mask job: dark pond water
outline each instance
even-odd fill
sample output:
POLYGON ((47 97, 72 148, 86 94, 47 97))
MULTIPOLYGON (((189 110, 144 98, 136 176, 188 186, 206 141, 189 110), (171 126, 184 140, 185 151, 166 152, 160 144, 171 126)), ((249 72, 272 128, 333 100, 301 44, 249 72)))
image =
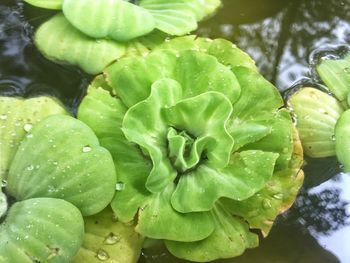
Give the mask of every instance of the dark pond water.
MULTIPOLYGON (((202 23, 198 34, 214 38, 223 37, 235 43, 253 57, 264 76, 275 84, 283 92, 295 82, 309 74, 309 57, 313 50, 322 46, 342 44, 350 44, 350 0, 223 0, 223 7, 216 16, 202 23)), ((333 157, 320 160, 307 159, 305 163, 305 183, 293 208, 285 214, 279 217, 269 237, 262 241, 259 248, 247 251, 243 256, 235 259, 219 261, 229 263, 317 263, 350 262, 350 174, 341 174, 341 168, 333 157)), ((73 112, 83 96, 87 85, 91 78, 72 68, 63 67, 45 60, 34 47, 31 38, 34 28, 49 17, 52 13, 33 8, 16 0, 0 0, 0 94, 28 96, 45 93, 59 97, 73 112)), ((144 250, 140 263, 168 263, 185 262, 175 259, 165 252, 159 250, 144 250)))

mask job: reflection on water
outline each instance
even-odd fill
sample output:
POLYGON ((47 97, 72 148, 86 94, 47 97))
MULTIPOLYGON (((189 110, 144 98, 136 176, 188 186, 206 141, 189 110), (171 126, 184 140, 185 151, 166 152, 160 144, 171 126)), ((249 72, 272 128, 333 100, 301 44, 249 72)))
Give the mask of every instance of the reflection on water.
POLYGON ((206 22, 199 32, 212 37, 224 37, 234 42, 253 56, 264 75, 283 90, 289 87, 291 83, 308 72, 308 59, 313 50, 323 45, 334 44, 350 43, 350 0, 292 0, 288 1, 272 0, 226 0, 219 14, 206 22), (243 23, 239 23, 241 17, 243 23))
POLYGON ((34 46, 31 39, 32 33, 32 28, 25 19, 23 15, 24 5, 20 0, 7 0, 9 1, 0 0, 0 90, 1 94, 25 96, 30 96, 43 93, 53 95, 58 97, 71 109, 75 107, 82 96, 89 79, 75 70, 56 65, 44 59, 34 46))
MULTIPOLYGON (((253 56, 264 75, 284 91, 292 82, 308 74, 308 59, 313 50, 324 44, 333 44, 350 43, 350 1, 332 0, 224 0, 224 6, 217 15, 202 24, 198 34, 214 37, 224 37, 234 42, 253 56)), ((249 251, 239 258, 220 261, 227 263, 315 263, 350 262, 349 248, 350 238, 349 216, 350 212, 350 174, 340 174, 341 170, 335 158, 327 158, 320 160, 306 159, 306 178, 304 186, 293 208, 278 219, 269 237, 261 242, 261 247, 249 251)), ((40 93, 47 93, 58 96, 69 107, 74 109, 84 93, 90 78, 71 68, 59 66, 44 59, 34 47, 31 40, 32 28, 25 21, 36 26, 53 13, 24 5, 18 0, 0 0, 0 94, 7 94, 29 96, 40 93)), ((160 263, 185 262, 173 258, 168 253, 159 250, 144 250, 144 256, 140 259, 140 263, 160 263)))

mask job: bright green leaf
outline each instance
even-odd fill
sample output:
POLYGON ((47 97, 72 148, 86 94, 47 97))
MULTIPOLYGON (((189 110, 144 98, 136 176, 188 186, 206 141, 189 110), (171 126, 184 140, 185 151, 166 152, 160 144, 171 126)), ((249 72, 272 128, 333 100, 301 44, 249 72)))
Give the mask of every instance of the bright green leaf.
POLYGON ((155 27, 155 18, 145 9, 127 1, 121 0, 65 0, 63 6, 63 13, 71 24, 80 31, 93 38, 104 38, 108 37, 118 41, 127 41, 150 33, 155 27))
POLYGON ((273 173, 275 162, 278 156, 277 154, 258 151, 245 151, 243 152, 234 154, 231 159, 229 164, 223 169, 214 169, 208 165, 201 165, 195 171, 181 176, 176 189, 172 197, 172 205, 178 211, 183 213, 203 211, 208 211, 212 209, 220 197, 227 197, 231 199, 240 201, 249 198, 264 187, 266 183, 271 177, 273 173))
POLYGON ((73 118, 62 115, 57 115, 48 117, 33 127, 29 136, 24 139, 15 156, 12 162, 8 178, 7 192, 18 200, 23 200, 35 197, 49 197, 60 198, 70 202, 79 208, 84 216, 94 214, 100 211, 108 205, 114 196, 116 180, 115 168, 109 152, 100 146, 98 141, 95 135, 91 129, 81 122, 73 118))
POLYGON ((161 108, 173 105, 181 98, 182 92, 181 87, 176 81, 169 79, 161 79, 153 84, 150 97, 143 101, 135 105, 128 110, 124 118, 123 125, 123 131, 127 139, 139 145, 149 155, 153 163, 153 168, 150 173, 146 183, 147 189, 153 193, 157 193, 163 190, 168 184, 174 180, 177 174, 172 165, 167 157, 167 149, 166 140, 161 140, 166 138, 167 128, 166 124, 161 117, 161 108))
POLYGON ((86 36, 72 26, 62 14, 58 14, 40 26, 35 35, 35 43, 38 48, 45 57, 53 61, 58 62, 71 64, 79 67, 89 74, 96 74, 101 72, 107 66, 125 54, 126 49, 125 45, 108 39, 94 39, 86 36))
POLYGON ((221 258, 230 258, 241 255, 245 250, 247 248, 252 248, 258 246, 258 236, 250 232, 247 224, 241 219, 237 217, 232 217, 219 203, 212 212, 215 224, 215 230, 208 238, 195 242, 177 242, 166 240, 165 243, 171 253, 180 258, 197 262, 206 262, 221 258))
POLYGON ((55 263, 70 262, 79 249, 83 238, 84 230, 84 226, 83 219, 78 209, 68 202, 59 199, 45 198, 36 198, 23 201, 17 202, 10 208, 5 220, 0 226, 0 262, 19 262, 23 263, 42 262, 50 262, 55 263))
POLYGON ((196 29, 197 27, 197 21, 195 16, 189 8, 181 1, 175 1, 153 0, 144 0, 140 2, 140 6, 144 8, 151 14, 155 21, 155 27, 160 30, 170 35, 174 35, 179 36, 184 35, 196 29))
POLYGON ((350 91, 350 52, 342 59, 322 59, 320 63, 316 68, 321 78, 327 86, 331 92, 335 95, 336 98, 342 102, 346 100, 348 95, 350 91))
POLYGON ((152 168, 151 161, 143 156, 139 148, 135 145, 127 141, 121 129, 122 123, 126 109, 119 99, 112 97, 109 92, 103 89, 107 84, 97 78, 88 89, 88 94, 84 99, 79 107, 78 118, 83 121, 92 128, 98 137, 102 145, 110 151, 114 160, 118 176, 118 183, 121 189, 117 191, 114 199, 112 203, 113 210, 117 212, 118 219, 124 222, 128 222, 132 220, 137 211, 148 199, 151 194, 146 190, 145 185, 146 180, 152 168))
POLYGON ((59 114, 68 114, 63 105, 56 99, 49 97, 39 97, 26 99, 15 97, 0 97, 0 179, 6 179, 10 165, 20 143, 33 126, 35 124, 45 117, 50 115, 59 114))
POLYGON ((184 213, 180 213, 173 208, 170 202, 171 196, 175 188, 173 184, 170 184, 162 193, 154 194, 150 200, 144 206, 139 209, 138 222, 135 230, 145 236, 156 239, 163 239, 186 242, 201 240, 209 236, 214 231, 214 222, 210 212, 184 213))

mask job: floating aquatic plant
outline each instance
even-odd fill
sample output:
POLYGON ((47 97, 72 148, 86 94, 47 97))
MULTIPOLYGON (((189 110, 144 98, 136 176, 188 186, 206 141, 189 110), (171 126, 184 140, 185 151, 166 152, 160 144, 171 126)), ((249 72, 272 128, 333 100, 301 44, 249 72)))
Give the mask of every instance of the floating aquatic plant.
POLYGON ((102 75, 98 76, 90 86, 87 94, 79 108, 78 118, 86 123, 94 130, 102 145, 112 153, 118 176, 117 191, 111 207, 121 222, 136 222, 135 231, 146 237, 163 240, 171 253, 178 257, 194 261, 209 261, 219 258, 228 258, 242 254, 244 250, 258 245, 258 236, 249 229, 258 228, 267 236, 276 216, 291 205, 302 182, 303 175, 300 169, 302 154, 290 115, 283 105, 283 101, 276 88, 261 76, 249 56, 226 40, 210 40, 189 36, 168 41, 145 56, 124 58, 106 68, 102 75))
POLYGON ((315 67, 322 81, 327 85, 328 91, 322 91, 318 89, 309 87, 301 89, 291 96, 289 103, 296 116, 297 126, 306 154, 312 157, 327 157, 336 155, 338 159, 345 167, 345 171, 350 171, 350 150, 349 146, 350 138, 348 131, 349 123, 349 114, 350 76, 350 53, 343 54, 342 56, 334 56, 331 51, 331 55, 324 54, 320 61, 315 67))
POLYGON ((49 59, 58 62, 72 64, 78 66, 88 73, 93 74, 101 73, 104 68, 121 57, 132 54, 144 54, 166 39, 170 35, 184 35, 196 29, 197 22, 215 11, 220 6, 220 0, 173 0, 169 1, 159 0, 144 0, 133 3, 129 1, 121 0, 59 0, 49 1, 27 0, 26 2, 36 6, 52 9, 62 9, 62 12, 42 25, 36 33, 35 42, 40 51, 49 59))
POLYGON ((1 192, 0 197, 0 262, 70 262, 80 248, 84 233, 84 223, 82 215, 87 216, 98 213, 108 205, 114 196, 116 177, 114 165, 110 153, 99 145, 98 139, 90 128, 80 121, 66 115, 56 113, 67 113, 54 99, 42 97, 25 100, 17 98, 1 98, 1 144, 7 143, 8 136, 12 136, 13 146, 3 147, 1 153, 1 158, 6 157, 1 187, 6 195, 1 192), (18 105, 22 107, 20 111, 16 108, 18 105))

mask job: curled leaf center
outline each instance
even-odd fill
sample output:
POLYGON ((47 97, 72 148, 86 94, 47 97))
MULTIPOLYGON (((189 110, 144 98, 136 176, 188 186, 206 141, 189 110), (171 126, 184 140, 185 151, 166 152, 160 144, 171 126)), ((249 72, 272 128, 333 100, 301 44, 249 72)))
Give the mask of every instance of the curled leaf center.
POLYGON ((186 131, 179 131, 172 127, 168 129, 167 139, 168 143, 168 154, 173 166, 179 173, 183 173, 187 171, 196 167, 200 163, 201 159, 205 159, 204 152, 204 147, 199 147, 198 141, 195 137, 186 131))

